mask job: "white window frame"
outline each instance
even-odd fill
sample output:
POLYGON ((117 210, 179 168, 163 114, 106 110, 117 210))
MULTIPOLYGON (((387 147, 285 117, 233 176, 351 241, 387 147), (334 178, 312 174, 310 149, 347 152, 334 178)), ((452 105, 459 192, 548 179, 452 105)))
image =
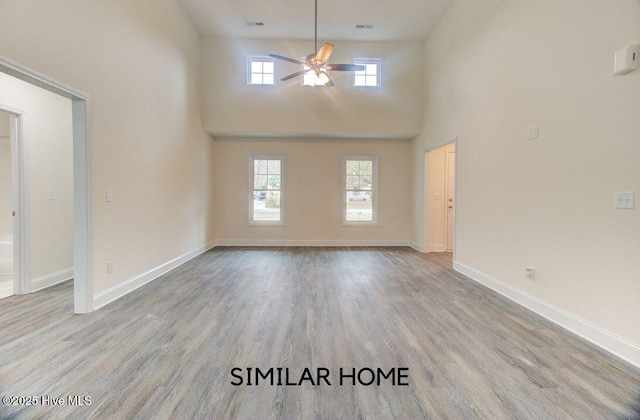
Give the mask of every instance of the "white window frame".
POLYGON ((248 205, 247 210, 247 226, 286 226, 285 221, 285 210, 286 206, 285 201, 286 195, 285 191, 286 185, 286 154, 247 154, 247 177, 248 181, 247 186, 247 201, 248 205), (281 178, 280 183, 280 221, 259 221, 253 220, 254 210, 254 160, 281 160, 280 173, 281 178))
MULTIPOLYGON (((275 86, 277 78, 276 77, 276 65, 275 61, 272 57, 264 56, 249 56, 247 59, 247 85, 252 86, 275 86), (273 63, 274 69, 273 76, 275 81, 271 84, 259 83, 252 83, 252 62, 266 62, 273 63)), ((262 75, 270 73, 262 73, 262 75)))
POLYGON ((342 160, 341 179, 342 184, 341 191, 341 226, 379 226, 378 202, 379 198, 378 171, 378 155, 344 155, 342 160), (373 171, 372 178, 373 183, 372 192, 372 221, 349 221, 346 219, 347 213, 347 187, 346 183, 347 179, 346 169, 347 169, 347 160, 368 160, 373 161, 372 170, 373 171))
POLYGON ((377 64, 376 81, 376 85, 356 85, 356 75, 360 72, 353 72, 353 86, 357 88, 380 88, 381 86, 382 74, 381 69, 382 65, 382 60, 379 58, 354 58, 354 64, 358 65, 377 64))

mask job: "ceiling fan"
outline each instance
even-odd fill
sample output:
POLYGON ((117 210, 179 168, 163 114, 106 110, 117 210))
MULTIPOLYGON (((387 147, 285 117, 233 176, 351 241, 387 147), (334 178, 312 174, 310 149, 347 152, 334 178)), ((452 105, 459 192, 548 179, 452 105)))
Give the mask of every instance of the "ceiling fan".
POLYGON ((334 86, 333 82, 326 71, 361 71, 365 70, 365 65, 345 64, 326 64, 334 49, 334 45, 325 42, 319 50, 317 47, 318 42, 317 35, 317 12, 318 8, 317 4, 318 0, 315 0, 315 26, 314 49, 316 53, 309 54, 304 61, 275 54, 270 54, 268 56, 281 60, 305 66, 303 70, 291 74, 279 80, 286 81, 311 72, 315 73, 318 81, 315 83, 330 87, 334 86))

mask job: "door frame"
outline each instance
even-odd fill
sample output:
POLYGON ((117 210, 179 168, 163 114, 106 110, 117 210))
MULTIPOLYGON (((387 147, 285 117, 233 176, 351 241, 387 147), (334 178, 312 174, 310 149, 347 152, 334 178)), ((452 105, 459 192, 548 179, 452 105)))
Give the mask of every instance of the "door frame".
MULTIPOLYGON (((422 253, 429 253, 429 224, 430 204, 429 177, 428 154, 434 150, 451 144, 455 144, 455 148, 454 189, 454 201, 457 211, 458 199, 458 153, 459 147, 458 136, 455 135, 444 140, 425 149, 423 158, 424 160, 423 187, 423 238, 422 253)), ((456 243, 458 211, 454 212, 453 254, 453 261, 456 261, 456 243)))
POLYGON ((448 208, 449 204, 446 199, 447 198, 451 179, 450 180, 449 154, 452 152, 446 151, 445 156, 445 228, 445 248, 447 253, 450 248, 453 253, 455 230, 455 216, 457 208, 456 193, 456 175, 455 171, 456 167, 456 155, 455 142, 451 142, 454 144, 453 158, 454 157, 453 167, 454 171, 453 178, 453 187, 454 191, 453 198, 453 221, 451 220, 450 213, 448 208), (449 243, 449 228, 452 222, 453 225, 451 243, 449 243))
MULTIPOLYGON (((0 56, 0 72, 1 72, 69 99, 72 103, 73 143, 73 203, 74 283, 74 313, 88 313, 94 309, 91 270, 92 251, 91 220, 89 137, 88 114, 89 96, 82 92, 10 60, 0 56)), ((23 240, 20 246, 23 254, 19 257, 24 265, 20 274, 23 279, 21 286, 24 286, 26 261, 28 258, 24 246, 28 239, 28 232, 22 232, 23 240)), ((20 146, 24 143, 18 139, 22 136, 22 117, 18 117, 15 124, 17 140, 20 146)), ((25 200, 21 209, 23 215, 22 226, 28 227, 28 221, 25 225, 25 200)), ((23 184, 21 186, 23 200, 26 198, 23 184)), ((25 178, 23 172, 21 180, 24 184, 25 178)), ((22 162, 24 165, 24 153, 22 153, 22 162)))
POLYGON ((0 111, 7 113, 10 118, 11 169, 11 183, 12 191, 11 195, 12 209, 15 213, 12 219, 13 253, 13 293, 17 295, 27 293, 28 290, 25 279, 30 278, 30 266, 29 255, 30 245, 28 205, 28 184, 25 179, 24 163, 23 120, 24 111, 4 103, 0 103, 0 111))

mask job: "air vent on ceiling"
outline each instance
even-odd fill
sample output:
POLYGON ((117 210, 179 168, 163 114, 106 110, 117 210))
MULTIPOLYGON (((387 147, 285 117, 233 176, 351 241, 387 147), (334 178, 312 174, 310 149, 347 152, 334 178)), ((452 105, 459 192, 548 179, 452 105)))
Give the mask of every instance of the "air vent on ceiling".
POLYGON ((373 27, 373 25, 371 24, 356 24, 356 29, 372 29, 373 27))
POLYGON ((247 26, 257 26, 261 27, 265 26, 264 22, 260 21, 246 21, 247 26))

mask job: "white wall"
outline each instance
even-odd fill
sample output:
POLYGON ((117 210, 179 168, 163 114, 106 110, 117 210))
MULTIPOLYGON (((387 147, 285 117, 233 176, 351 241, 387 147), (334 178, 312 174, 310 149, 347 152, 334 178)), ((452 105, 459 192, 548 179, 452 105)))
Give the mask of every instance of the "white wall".
MULTIPOLYGON (((338 42, 334 42, 335 49, 329 63, 353 63, 353 58, 381 58, 382 87, 378 89, 352 87, 352 72, 330 72, 336 86, 332 88, 312 88, 301 86, 298 78, 281 83, 278 79, 275 86, 263 86, 247 85, 247 56, 264 56, 273 53, 295 58, 303 58, 314 50, 313 41, 295 41, 252 39, 230 39, 206 37, 203 44, 204 58, 204 112, 206 130, 217 137, 240 136, 252 137, 270 135, 297 137, 301 135, 308 137, 413 138, 422 130, 422 116, 423 50, 420 43, 338 42)), ((296 64, 278 61, 276 65, 276 78, 281 78, 300 69, 296 64)))
MULTIPOLYGON (((25 178, 28 185, 28 199, 26 204, 29 224, 30 252, 28 256, 24 256, 30 263, 29 284, 38 279, 43 280, 57 272, 67 272, 60 280, 72 278, 73 260, 73 162, 72 139, 72 112, 70 100, 4 74, 0 72, 0 103, 6 104, 25 112, 23 119, 23 157, 25 178), (49 200, 49 190, 55 190, 55 200, 49 200)), ((41 286, 37 283, 28 285, 28 290, 32 290, 41 286)))
POLYGON ((4 112, 0 111, 0 138, 5 138, 9 136, 10 136, 10 123, 9 114, 8 114, 4 112))
POLYGON ((456 250, 457 262, 514 289, 554 306, 632 343, 640 344, 640 274, 638 260, 640 253, 640 210, 614 210, 614 191, 640 191, 640 70, 625 76, 612 75, 613 52, 629 44, 640 43, 640 3, 636 0, 563 0, 510 1, 492 0, 457 0, 426 42, 426 103, 425 132, 414 144, 414 241, 422 242, 423 152, 431 146, 457 133, 458 187, 456 250), (540 137, 530 142, 523 141, 523 129, 534 124, 540 125, 540 137), (538 275, 534 282, 524 277, 526 266, 536 267, 538 275))
POLYGON ((98 294, 119 285, 186 253, 200 249, 214 238, 209 210, 212 195, 210 165, 213 143, 202 127, 200 116, 201 90, 201 37, 175 0, 99 1, 84 2, 21 0, 5 0, 0 3, 0 55, 17 62, 90 95, 89 106, 89 126, 92 254, 91 267, 94 293, 98 294), (113 190, 113 203, 105 203, 106 189, 113 190), (106 272, 106 261, 113 261, 115 270, 111 275, 106 272))
POLYGON ((216 159, 215 164, 216 198, 215 215, 216 237, 220 244, 246 244, 257 243, 290 244, 333 245, 337 244, 406 245, 409 237, 411 204, 410 145, 407 141, 379 141, 317 140, 312 139, 292 141, 274 140, 216 139, 216 159), (247 157, 249 153, 286 154, 286 227, 247 227, 247 157), (346 154, 378 154, 379 188, 379 226, 367 227, 341 227, 341 191, 342 157, 346 154), (324 231, 318 232, 319 226, 324 231))
POLYGON ((0 111, 0 236, 12 235, 12 218, 11 214, 12 208, 11 164, 11 148, 10 135, 9 114, 0 111))

